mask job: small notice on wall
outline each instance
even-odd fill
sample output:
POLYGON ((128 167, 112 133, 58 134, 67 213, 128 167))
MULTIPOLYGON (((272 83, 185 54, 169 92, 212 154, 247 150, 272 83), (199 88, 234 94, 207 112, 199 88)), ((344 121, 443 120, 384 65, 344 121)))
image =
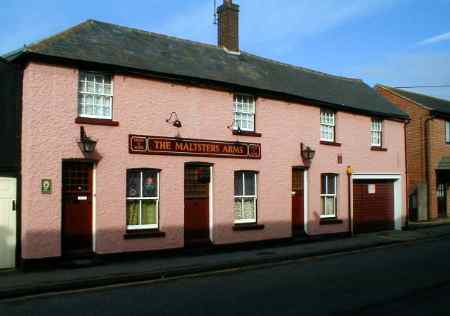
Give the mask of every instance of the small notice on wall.
POLYGON ((52 192, 52 180, 50 179, 42 179, 41 182, 41 193, 44 194, 51 194, 52 192))
POLYGON ((376 185, 374 184, 369 184, 368 187, 368 193, 371 194, 375 194, 376 192, 376 185))

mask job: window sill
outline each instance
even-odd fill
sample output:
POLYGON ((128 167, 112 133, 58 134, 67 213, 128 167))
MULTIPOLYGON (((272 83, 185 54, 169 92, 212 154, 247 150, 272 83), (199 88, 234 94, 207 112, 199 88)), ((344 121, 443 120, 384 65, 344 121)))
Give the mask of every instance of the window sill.
POLYGON ((233 135, 245 136, 252 137, 262 137, 262 134, 260 133, 248 131, 242 131, 233 130, 233 135))
POLYGON ((156 229, 151 229, 147 230, 127 230, 125 236, 124 234, 124 239, 138 239, 157 238, 162 238, 166 236, 165 232, 160 231, 156 229))
POLYGON ((323 145, 327 145, 331 146, 340 147, 341 145, 341 143, 326 141, 320 141, 320 144, 323 145))
POLYGON ((78 117, 75 119, 75 123, 80 124, 100 125, 107 126, 119 126, 119 122, 108 119, 102 119, 90 118, 82 117, 78 117))
POLYGON ((388 150, 385 148, 374 146, 372 146, 371 149, 373 151, 381 151, 385 152, 388 150))
POLYGON ((336 218, 321 218, 320 221, 320 225, 333 225, 342 224, 343 222, 343 221, 336 218))
POLYGON ((260 224, 252 223, 248 224, 234 224, 233 229, 235 231, 243 231, 256 230, 260 230, 264 229, 265 226, 260 224))

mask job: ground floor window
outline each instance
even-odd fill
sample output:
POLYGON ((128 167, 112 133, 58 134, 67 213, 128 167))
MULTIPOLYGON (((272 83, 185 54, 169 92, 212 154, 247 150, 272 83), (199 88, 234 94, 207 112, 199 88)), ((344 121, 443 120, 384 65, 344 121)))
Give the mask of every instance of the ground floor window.
POLYGON ((257 201, 257 173, 252 171, 239 171, 235 172, 234 179, 234 220, 236 224, 247 223, 256 223, 257 219, 256 217, 257 201))
POLYGON ((159 171, 152 169, 131 169, 127 171, 127 182, 126 213, 127 229, 129 230, 144 229, 158 229, 159 197, 159 171))
POLYGON ((337 174, 322 174, 321 177, 321 218, 329 218, 336 217, 337 200, 336 196, 337 186, 337 174))

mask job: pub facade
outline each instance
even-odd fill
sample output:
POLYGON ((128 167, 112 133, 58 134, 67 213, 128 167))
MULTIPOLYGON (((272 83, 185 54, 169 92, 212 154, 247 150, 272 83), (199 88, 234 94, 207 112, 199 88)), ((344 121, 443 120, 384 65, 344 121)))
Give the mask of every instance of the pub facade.
MULTIPOLYGON (((18 221, 16 252, 19 260, 149 251, 291 238, 298 235, 345 234, 403 228, 405 217, 405 150, 404 127, 407 115, 393 106, 360 80, 338 77, 271 61, 239 51, 232 37, 222 34, 219 47, 191 42, 96 21, 87 21, 67 31, 7 56, 8 61, 22 67, 21 142, 18 221)), ((238 5, 226 0, 219 10, 219 23, 234 23, 226 17, 238 13, 238 5)))

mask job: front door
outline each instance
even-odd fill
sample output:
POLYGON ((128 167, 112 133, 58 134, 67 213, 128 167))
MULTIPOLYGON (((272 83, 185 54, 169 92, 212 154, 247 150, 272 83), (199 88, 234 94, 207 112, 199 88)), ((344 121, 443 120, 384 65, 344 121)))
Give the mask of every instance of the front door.
POLYGON ((292 172, 292 225, 293 235, 300 235, 305 233, 304 226, 304 170, 294 168, 292 172))
POLYGON ((447 216, 447 187, 446 183, 438 183, 437 189, 438 209, 438 216, 442 218, 447 216))
POLYGON ((92 240, 92 210, 93 188, 93 167, 92 163, 84 162, 63 162, 62 192, 62 249, 63 255, 83 255, 92 253, 93 249, 92 240))
POLYGON ((15 267, 16 237, 16 178, 0 178, 0 269, 9 269, 15 267))
POLYGON ((209 190, 211 178, 210 173, 210 167, 205 165, 186 165, 185 170, 185 179, 184 184, 185 202, 184 221, 185 243, 186 246, 199 246, 207 244, 210 242, 209 235, 209 190))

